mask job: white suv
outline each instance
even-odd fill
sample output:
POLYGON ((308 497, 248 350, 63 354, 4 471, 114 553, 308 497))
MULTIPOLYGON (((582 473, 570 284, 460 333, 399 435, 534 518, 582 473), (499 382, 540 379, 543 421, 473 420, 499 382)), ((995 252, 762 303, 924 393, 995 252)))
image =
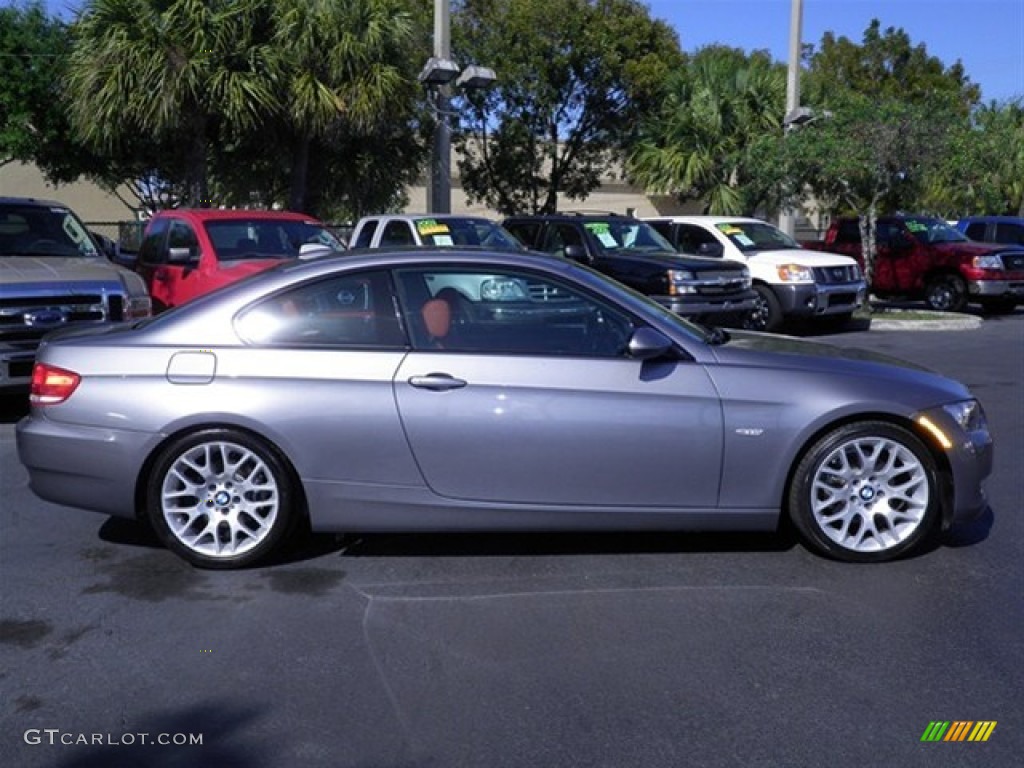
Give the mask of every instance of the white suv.
POLYGON ((524 250, 518 240, 494 221, 483 217, 448 214, 384 214, 363 217, 357 223, 349 240, 351 248, 420 247, 446 247, 481 246, 503 250, 524 250))
POLYGON ((704 256, 722 257, 743 262, 749 267, 758 297, 758 307, 750 316, 746 327, 756 330, 775 331, 789 318, 823 316, 838 324, 844 324, 866 299, 867 288, 856 260, 846 256, 803 249, 797 241, 769 223, 754 218, 693 215, 650 218, 646 219, 682 253, 704 256))

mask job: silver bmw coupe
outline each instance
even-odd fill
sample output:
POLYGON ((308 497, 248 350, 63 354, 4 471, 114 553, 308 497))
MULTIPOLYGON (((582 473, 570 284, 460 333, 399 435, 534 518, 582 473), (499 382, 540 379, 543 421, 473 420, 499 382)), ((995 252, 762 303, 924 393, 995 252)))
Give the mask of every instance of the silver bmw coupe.
POLYGON ((148 521, 168 547, 198 567, 245 567, 265 560, 301 522, 321 531, 590 530, 773 530, 787 516, 808 546, 828 556, 850 561, 884 561, 918 550, 943 530, 986 509, 983 481, 991 471, 993 447, 982 408, 962 384, 899 361, 787 337, 704 329, 577 263, 525 253, 420 249, 349 254, 283 265, 140 323, 51 333, 39 349, 31 384, 31 411, 17 426, 17 447, 36 495, 59 504, 148 521))

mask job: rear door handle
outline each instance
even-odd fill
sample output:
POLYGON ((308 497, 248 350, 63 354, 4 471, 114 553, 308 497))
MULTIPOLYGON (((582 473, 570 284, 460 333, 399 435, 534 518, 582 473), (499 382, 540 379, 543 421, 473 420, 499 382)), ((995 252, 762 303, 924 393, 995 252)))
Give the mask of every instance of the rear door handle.
POLYGON ((461 388, 466 386, 467 382, 444 373, 432 373, 422 376, 413 376, 407 381, 411 386, 434 391, 443 391, 461 388))

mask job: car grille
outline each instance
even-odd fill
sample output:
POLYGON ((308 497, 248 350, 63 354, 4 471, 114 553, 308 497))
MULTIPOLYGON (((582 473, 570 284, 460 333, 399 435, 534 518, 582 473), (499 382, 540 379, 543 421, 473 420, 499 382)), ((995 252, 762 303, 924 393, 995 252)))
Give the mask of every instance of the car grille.
POLYGON ((743 277, 741 273, 735 270, 708 270, 697 272, 696 279, 693 284, 699 294, 706 296, 716 296, 732 294, 745 290, 748 286, 747 279, 743 277))
POLYGON ((840 266, 816 267, 812 269, 816 284, 838 284, 852 282, 859 279, 859 269, 854 265, 838 265, 840 266))
POLYGON ((6 342, 41 338, 45 333, 73 323, 122 320, 124 315, 124 297, 117 294, 82 294, 13 296, 0 298, 0 335, 6 342))
POLYGON ((576 301, 575 297, 570 294, 560 287, 547 283, 528 282, 527 286, 530 298, 533 302, 563 302, 576 301))
POLYGON ((1013 252, 1001 254, 1001 258, 1006 271, 1024 271, 1024 252, 1013 252))

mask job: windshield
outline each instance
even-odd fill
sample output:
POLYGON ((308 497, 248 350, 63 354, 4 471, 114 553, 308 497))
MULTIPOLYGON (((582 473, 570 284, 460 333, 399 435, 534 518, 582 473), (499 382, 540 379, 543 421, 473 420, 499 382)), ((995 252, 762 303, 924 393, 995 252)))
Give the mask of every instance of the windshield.
POLYGON ((801 247, 797 241, 773 225, 763 222, 734 221, 716 224, 716 228, 728 237, 731 242, 741 251, 748 252, 763 250, 773 250, 800 249, 801 247))
POLYGON ((424 244, 430 246, 480 246, 506 250, 524 250, 523 245, 510 233, 498 224, 488 219, 467 217, 447 217, 440 219, 427 217, 415 220, 414 225, 424 244))
POLYGON ((589 219, 584 222, 584 228, 594 236, 602 251, 613 253, 622 250, 638 250, 674 254, 674 249, 666 239, 647 223, 631 219, 611 219, 589 219))
POLYGON ((0 256, 73 257, 97 258, 101 255, 82 222, 69 209, 58 206, 5 204, 0 206, 0 256))
POLYGON ((298 258, 301 246, 309 244, 321 245, 332 250, 344 250, 344 246, 326 227, 318 222, 254 217, 250 219, 228 219, 205 222, 204 226, 221 262, 227 261, 258 258, 271 259, 285 259, 298 258))
POLYGON ((924 244, 951 242, 967 242, 968 238, 941 219, 928 217, 909 217, 904 220, 906 228, 917 241, 924 244))

